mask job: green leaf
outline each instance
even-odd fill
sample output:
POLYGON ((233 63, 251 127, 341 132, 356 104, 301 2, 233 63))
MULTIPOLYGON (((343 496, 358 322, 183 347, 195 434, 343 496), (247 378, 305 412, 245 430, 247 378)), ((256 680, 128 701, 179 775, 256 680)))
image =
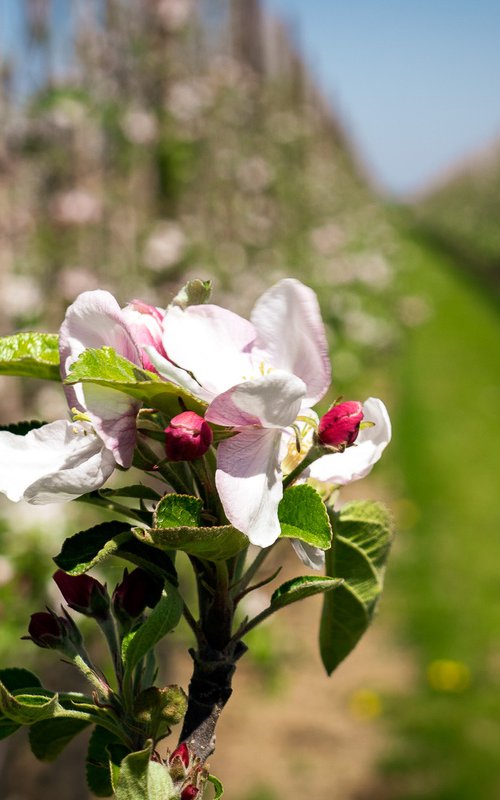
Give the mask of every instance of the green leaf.
POLYGON ((118 497, 137 498, 146 500, 159 500, 161 496, 160 494, 150 487, 142 484, 135 484, 135 485, 117 488, 111 488, 99 489, 99 495, 105 498, 110 497, 118 497))
POLYGON ((0 670, 0 680, 8 691, 12 693, 21 690, 35 688, 43 688, 39 678, 33 673, 23 668, 9 668, 0 670))
POLYGON ((167 768, 156 762, 151 762, 152 743, 150 742, 144 750, 130 754, 123 759, 116 787, 116 800, 169 800, 177 796, 167 768))
POLYGON ((176 797, 176 795, 171 777, 165 765, 156 762, 150 761, 148 766, 147 785, 147 796, 148 800, 169 800, 176 797))
POLYGON ((179 585, 176 571, 173 562, 168 554, 149 544, 143 542, 131 535, 126 538, 122 539, 114 555, 135 565, 151 572, 168 581, 175 586, 179 585))
POLYGON ((128 752, 125 748, 113 734, 98 725, 90 737, 86 761, 86 773, 88 788, 98 797, 108 797, 113 795, 113 787, 111 775, 111 762, 113 758, 120 761, 128 752))
POLYGON ((65 540, 61 551, 54 559, 57 566, 72 575, 78 575, 84 573, 107 556, 113 554, 119 545, 115 538, 130 532, 130 523, 118 521, 111 521, 99 524, 88 530, 79 532, 65 540))
POLYGON ((194 556, 211 561, 225 560, 235 555, 248 546, 249 542, 245 535, 229 525, 217 527, 188 527, 166 528, 159 529, 155 528, 146 530, 139 528, 134 528, 132 532, 140 541, 163 550, 180 550, 194 556))
POLYGON ((163 380, 156 374, 140 368, 118 354, 110 346, 99 349, 86 349, 71 367, 66 383, 89 383, 123 392, 143 402, 149 407, 157 409, 172 417, 183 409, 178 399, 181 398, 186 408, 203 414, 206 406, 188 392, 172 383, 163 380))
POLYGON ((189 495, 167 494, 161 500, 156 508, 154 516, 154 528, 162 529, 164 528, 195 527, 199 525, 203 503, 199 498, 189 495))
POLYGON ((294 578, 286 582, 276 589, 271 598, 270 605, 273 610, 277 610, 295 602, 320 593, 324 593, 337 588, 341 585, 342 579, 333 578, 321 576, 312 576, 311 575, 294 578))
POLYGON ((29 421, 23 421, 6 425, 0 425, 0 431, 3 431, 23 436, 27 434, 30 430, 38 429, 47 423, 41 421, 35 420, 31 420, 29 421))
MULTIPOLYGON (((31 689, 41 689, 42 686, 38 677, 26 669, 20 668, 7 668, 0 671, 0 681, 4 688, 9 693, 31 689)), ((6 738, 19 729, 20 724, 8 718, 0 717, 0 740, 6 738)))
POLYGON ((59 718, 49 719, 43 720, 32 725, 29 732, 29 738, 31 749, 36 758, 43 761, 54 761, 64 749, 72 740, 77 735, 88 727, 90 722, 85 720, 61 717, 59 718))
POLYGON ((142 659, 160 640, 178 624, 183 611, 183 601, 176 589, 168 584, 159 602, 152 611, 144 623, 138 628, 133 637, 129 642, 124 657, 125 681, 130 680, 133 671, 142 659))
POLYGON ((129 523, 117 521, 112 521, 100 524, 86 531, 82 531, 67 539, 64 543, 61 551, 54 559, 57 566, 72 575, 78 575, 86 572, 109 556, 113 555, 153 572, 177 585, 177 577, 175 569, 171 560, 166 553, 161 553, 154 547, 138 540, 131 532, 129 523))
POLYGON ((20 729, 20 725, 8 719, 4 718, 0 718, 0 741, 7 738, 20 729))
POLYGON ((43 719, 49 718, 55 715, 57 709, 61 708, 58 703, 58 698, 56 694, 35 689, 31 690, 26 689, 22 694, 13 695, 0 680, 0 712, 10 720, 20 725, 30 725, 43 719))
POLYGON ((0 338, 0 374, 31 377, 49 380, 60 381, 58 339, 58 335, 32 332, 25 332, 0 338))
POLYGON ((345 579, 336 592, 327 594, 324 599, 320 630, 320 652, 326 671, 330 674, 353 649, 371 622, 382 591, 385 568, 393 535, 392 521, 388 511, 381 504, 374 502, 353 502, 348 504, 338 513, 332 512, 334 543, 326 555, 326 572, 331 576, 345 579))
POLYGON ((281 526, 281 536, 295 538, 315 547, 325 550, 331 547, 332 531, 326 507, 318 492, 311 486, 306 484, 291 487, 286 490, 278 508, 278 515, 281 526))
POLYGON ((224 793, 223 784, 216 776, 209 774, 206 780, 213 785, 214 789, 214 800, 218 800, 222 797, 224 793))

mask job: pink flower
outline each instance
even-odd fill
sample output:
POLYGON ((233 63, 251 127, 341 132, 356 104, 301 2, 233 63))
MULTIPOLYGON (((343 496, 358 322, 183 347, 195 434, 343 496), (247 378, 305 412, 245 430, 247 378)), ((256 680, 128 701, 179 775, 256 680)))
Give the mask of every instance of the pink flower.
POLYGON ((292 279, 286 279, 274 286, 259 299, 249 321, 215 305, 191 306, 185 310, 169 307, 165 318, 163 343, 171 361, 162 358, 151 347, 146 350, 160 374, 209 403, 205 419, 216 424, 233 428, 238 434, 218 444, 217 488, 227 517, 234 526, 248 535, 250 541, 263 547, 272 544, 281 533, 277 510, 283 494, 281 464, 282 440, 293 435, 291 428, 298 416, 323 397, 330 383, 330 368, 326 338, 316 297, 313 291, 292 279))

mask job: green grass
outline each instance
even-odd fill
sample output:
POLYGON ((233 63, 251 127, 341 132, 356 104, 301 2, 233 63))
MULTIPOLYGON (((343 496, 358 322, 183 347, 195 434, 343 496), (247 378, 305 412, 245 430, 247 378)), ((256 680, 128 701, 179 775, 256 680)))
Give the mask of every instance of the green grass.
POLYGON ((465 280, 444 257, 416 242, 407 241, 401 254, 406 267, 406 290, 423 294, 431 304, 432 316, 427 324, 412 331, 400 356, 395 360, 393 378, 398 396, 392 459, 402 471, 407 495, 417 507, 417 520, 412 529, 402 534, 401 550, 392 570, 388 603, 395 603, 404 633, 417 655, 420 681, 413 695, 395 699, 392 717, 396 722, 396 749, 386 761, 389 796, 401 800, 489 800, 500 795, 500 500, 500 317, 493 301, 479 286, 465 280), (431 688, 426 677, 428 665, 436 659, 451 659, 470 672, 470 683, 459 691, 431 688))

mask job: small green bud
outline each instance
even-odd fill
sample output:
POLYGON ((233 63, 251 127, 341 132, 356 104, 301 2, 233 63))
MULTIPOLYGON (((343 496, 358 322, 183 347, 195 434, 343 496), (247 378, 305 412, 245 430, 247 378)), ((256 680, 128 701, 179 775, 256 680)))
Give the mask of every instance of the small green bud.
POLYGON ((206 303, 210 300, 211 292, 211 280, 203 281, 200 279, 189 280, 173 299, 170 305, 178 307, 183 310, 192 305, 197 305, 206 303))
POLYGON ((159 731, 163 732, 171 726, 181 721, 186 713, 187 705, 187 698, 185 693, 180 687, 173 685, 164 688, 150 687, 142 691, 137 697, 134 704, 134 713, 137 720, 148 728, 151 733, 155 734, 159 731))

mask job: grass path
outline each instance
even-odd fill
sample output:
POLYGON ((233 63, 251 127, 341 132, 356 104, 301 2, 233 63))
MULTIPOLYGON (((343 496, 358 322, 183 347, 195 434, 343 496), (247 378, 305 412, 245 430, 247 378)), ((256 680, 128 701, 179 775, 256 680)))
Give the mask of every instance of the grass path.
POLYGON ((432 316, 427 324, 414 330, 395 365, 394 379, 399 397, 395 423, 393 458, 402 468, 407 495, 418 508, 415 524, 405 533, 392 575, 392 596, 385 600, 396 604, 404 631, 419 658, 421 682, 415 693, 396 705, 391 718, 396 719, 398 747, 387 762, 390 796, 403 800, 490 800, 500 796, 500 317, 493 301, 475 285, 467 282, 442 255, 408 240, 403 255, 407 271, 407 292, 423 293, 432 306, 432 316))

